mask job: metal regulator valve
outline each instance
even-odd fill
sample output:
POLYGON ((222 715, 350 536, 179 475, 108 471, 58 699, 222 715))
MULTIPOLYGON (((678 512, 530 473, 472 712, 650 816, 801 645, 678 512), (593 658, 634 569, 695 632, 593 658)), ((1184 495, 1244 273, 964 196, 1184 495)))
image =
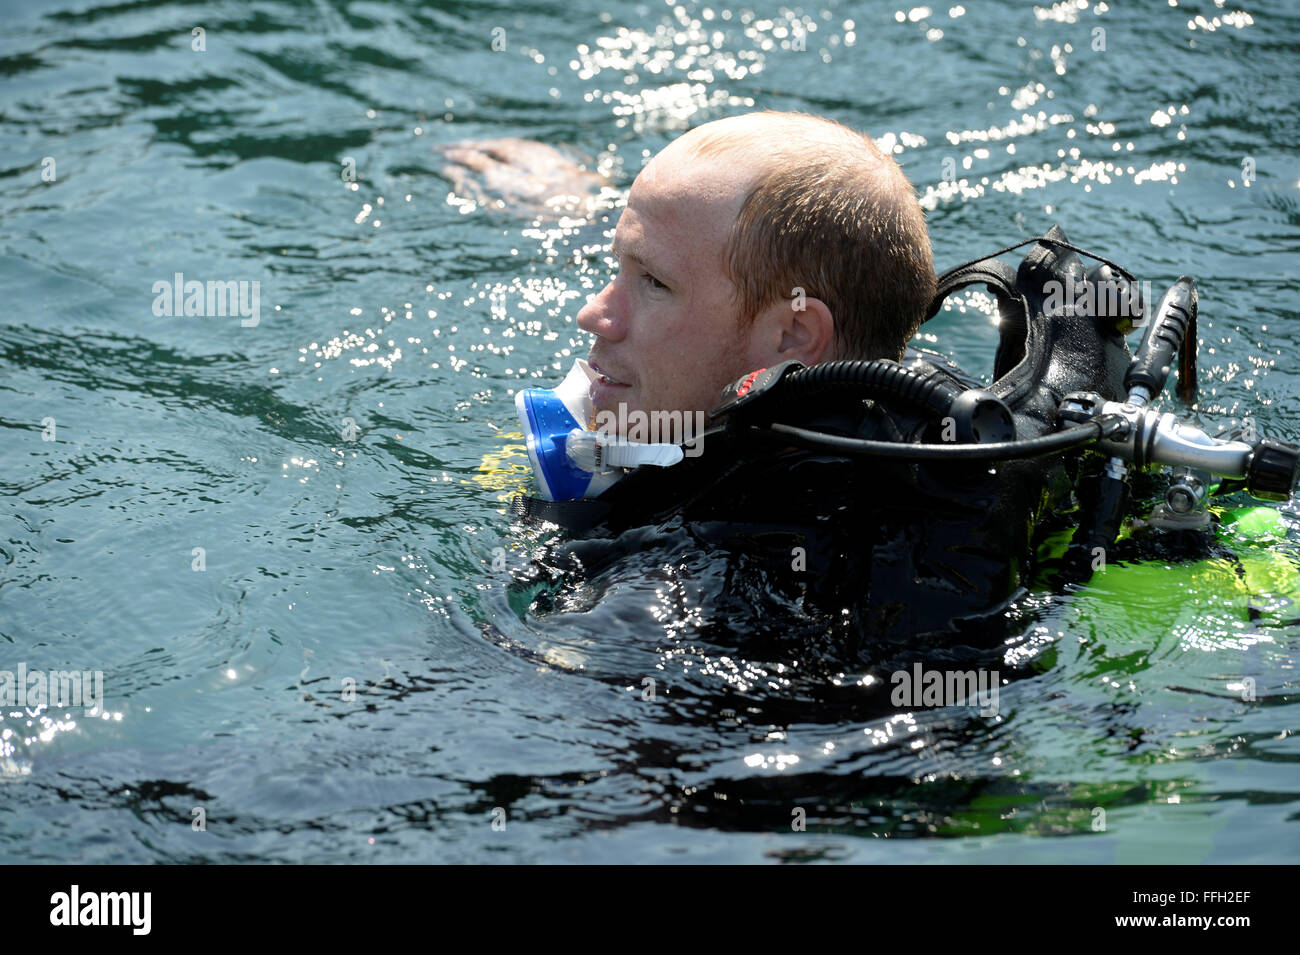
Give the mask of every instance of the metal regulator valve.
POLYGON ((1111 402, 1094 393, 1078 392, 1065 396, 1057 413, 1064 423, 1081 424, 1105 417, 1122 420, 1121 426, 1098 442, 1096 449, 1109 456, 1087 531, 1087 547, 1109 547, 1115 540, 1129 496, 1129 469, 1145 470, 1156 464, 1172 468, 1165 498, 1143 524, 1168 529, 1202 529, 1209 525, 1207 506, 1210 487, 1219 479, 1242 480, 1248 493, 1261 500, 1288 501, 1300 479, 1300 447, 1266 437, 1251 441, 1217 439, 1167 413, 1162 414, 1147 407, 1149 400, 1162 392, 1177 354, 1180 360, 1179 396, 1190 401, 1195 395, 1195 339, 1198 296, 1194 279, 1184 276, 1171 286, 1161 300, 1126 375, 1127 402, 1111 402))

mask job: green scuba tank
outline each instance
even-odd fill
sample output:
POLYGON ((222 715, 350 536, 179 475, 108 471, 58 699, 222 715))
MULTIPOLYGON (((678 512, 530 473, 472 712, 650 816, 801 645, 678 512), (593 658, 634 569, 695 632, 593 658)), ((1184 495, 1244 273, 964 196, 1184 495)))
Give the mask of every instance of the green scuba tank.
MULTIPOLYGON (((1275 507, 1258 506, 1212 507, 1214 555, 1197 559, 1100 560, 1087 583, 1080 584, 1070 598, 1080 616, 1091 621, 1094 631, 1113 635, 1126 632, 1145 635, 1209 626, 1226 638, 1263 627, 1284 626, 1293 614, 1286 609, 1300 602, 1300 569, 1291 555, 1276 546, 1287 538, 1288 528, 1283 516, 1275 507)), ((1044 541, 1038 553, 1049 561, 1064 554, 1072 531, 1065 531, 1044 541)), ((1130 528, 1124 528, 1119 541, 1130 540, 1130 528)))

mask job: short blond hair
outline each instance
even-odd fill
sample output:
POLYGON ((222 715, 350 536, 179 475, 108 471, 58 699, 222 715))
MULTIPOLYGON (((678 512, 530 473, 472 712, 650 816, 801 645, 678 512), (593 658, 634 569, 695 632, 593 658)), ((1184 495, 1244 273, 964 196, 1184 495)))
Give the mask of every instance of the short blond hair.
POLYGON ((686 134, 688 149, 701 158, 742 156, 760 169, 732 227, 724 254, 724 269, 737 290, 737 305, 742 328, 776 300, 794 298, 797 289, 826 303, 835 321, 838 350, 841 358, 899 358, 925 316, 937 289, 933 258, 924 216, 913 188, 897 163, 878 148, 871 138, 834 121, 812 115, 771 111, 712 123, 686 134))

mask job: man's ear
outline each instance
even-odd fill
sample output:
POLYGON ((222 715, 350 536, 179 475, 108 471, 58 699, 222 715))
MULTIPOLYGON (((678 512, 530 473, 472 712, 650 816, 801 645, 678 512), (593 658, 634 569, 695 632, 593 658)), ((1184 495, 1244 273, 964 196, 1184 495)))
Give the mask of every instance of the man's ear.
POLYGON ((834 353, 835 323, 829 308, 821 299, 804 296, 801 289, 789 299, 778 300, 760 313, 755 323, 760 330, 762 343, 768 353, 763 360, 767 366, 791 360, 810 365, 833 359, 834 353))

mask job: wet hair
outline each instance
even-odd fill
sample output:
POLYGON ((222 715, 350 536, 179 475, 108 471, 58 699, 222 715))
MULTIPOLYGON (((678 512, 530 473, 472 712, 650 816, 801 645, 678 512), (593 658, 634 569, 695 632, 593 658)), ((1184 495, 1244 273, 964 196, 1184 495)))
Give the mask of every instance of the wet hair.
POLYGON ((744 328, 776 300, 794 301, 800 288, 806 297, 823 300, 835 320, 836 349, 840 358, 899 358, 924 317, 937 289, 932 253, 923 212, 910 183, 898 165, 867 136, 831 120, 805 114, 766 112, 709 124, 690 133, 689 149, 700 158, 742 156, 760 169, 732 227, 723 258, 725 271, 737 290, 739 319, 744 328))

